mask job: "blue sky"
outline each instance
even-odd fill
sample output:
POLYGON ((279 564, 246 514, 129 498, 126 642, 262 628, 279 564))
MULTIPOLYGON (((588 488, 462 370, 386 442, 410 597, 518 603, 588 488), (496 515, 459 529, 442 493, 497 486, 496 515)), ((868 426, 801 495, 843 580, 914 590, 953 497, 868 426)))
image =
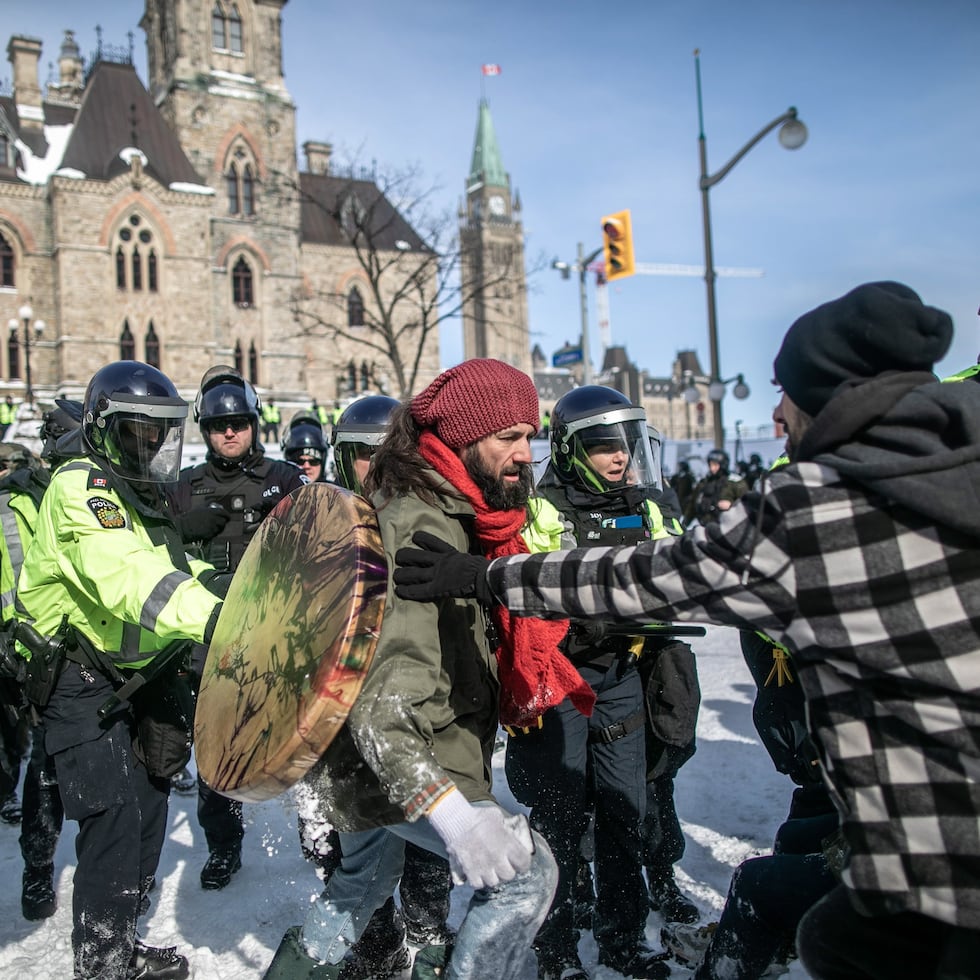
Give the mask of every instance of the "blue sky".
MULTIPOLYGON (((699 264, 703 261, 693 49, 700 48, 709 171, 715 172, 764 125, 794 104, 811 135, 802 150, 787 152, 772 133, 710 191, 715 265, 763 268, 764 277, 717 280, 720 363, 724 377, 743 372, 753 394, 746 402, 725 401, 725 426, 766 424, 775 398, 770 384, 772 359, 785 329, 799 314, 868 280, 898 278, 953 315, 958 333, 939 370, 949 373, 974 362, 980 352, 980 192, 980 6, 973 0, 628 0, 618 3, 439 0, 376 0, 361 4, 291 0, 282 11, 286 82, 298 109, 298 140, 330 140, 338 158, 395 170, 417 164, 446 207, 457 205, 468 173, 484 62, 499 63, 503 74, 485 81, 503 161, 522 197, 528 257, 574 259, 578 241, 589 251, 600 245, 600 216, 630 207, 640 262, 699 264)), ((677 349, 696 348, 706 369, 709 361, 704 280, 698 278, 634 276, 610 287, 611 335, 640 367, 666 375, 677 349)), ((42 65, 56 61, 63 28, 73 28, 84 55, 94 49, 97 23, 107 44, 126 45, 126 31, 134 30, 138 67, 146 81, 140 0, 79 4, 60 0, 22 6, 3 0, 5 33, 25 33, 43 38, 42 65)), ((579 334, 578 285, 547 268, 530 281, 531 336, 547 354, 579 334)), ((462 352, 459 325, 450 325, 441 337, 443 365, 456 363, 462 352)), ((600 349, 590 283, 591 348, 600 349)))

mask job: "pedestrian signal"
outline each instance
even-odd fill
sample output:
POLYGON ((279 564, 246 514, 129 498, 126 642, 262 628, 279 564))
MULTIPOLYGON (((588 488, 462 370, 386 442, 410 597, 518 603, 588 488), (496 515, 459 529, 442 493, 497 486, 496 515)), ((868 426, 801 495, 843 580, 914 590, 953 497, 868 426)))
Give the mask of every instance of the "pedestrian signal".
POLYGON ((603 244, 605 263, 605 277, 609 281, 635 274, 635 261, 630 210, 623 210, 602 218, 603 244))

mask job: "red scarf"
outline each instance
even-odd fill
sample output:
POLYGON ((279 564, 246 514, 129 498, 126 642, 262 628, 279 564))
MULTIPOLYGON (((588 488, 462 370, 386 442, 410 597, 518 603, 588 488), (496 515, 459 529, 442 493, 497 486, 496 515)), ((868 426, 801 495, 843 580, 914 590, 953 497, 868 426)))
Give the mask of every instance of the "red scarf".
MULTIPOLYGON (((503 725, 529 726, 548 709, 561 703, 567 695, 582 714, 590 717, 595 699, 595 693, 557 647, 569 628, 566 620, 550 621, 512 616, 504 606, 495 603, 492 611, 502 640, 496 653, 501 686, 500 718, 503 725)), ((476 517, 476 534, 484 554, 488 559, 529 552, 520 532, 528 516, 523 508, 498 510, 488 507, 481 491, 473 481, 460 458, 430 431, 422 431, 419 444, 420 454, 436 471, 462 493, 473 507, 476 517)))

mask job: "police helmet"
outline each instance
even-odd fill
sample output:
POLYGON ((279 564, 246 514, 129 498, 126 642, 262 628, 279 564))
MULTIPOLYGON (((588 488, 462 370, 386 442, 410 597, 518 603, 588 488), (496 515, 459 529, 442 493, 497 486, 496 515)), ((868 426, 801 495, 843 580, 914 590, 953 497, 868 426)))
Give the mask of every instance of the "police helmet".
POLYGON ((715 462, 719 464, 721 471, 728 473, 730 468, 730 458, 727 452, 721 449, 714 448, 707 455, 707 463, 715 462))
POLYGON ((40 457, 52 466, 59 459, 77 454, 81 447, 79 439, 84 407, 81 401, 59 398, 55 402, 55 408, 44 413, 39 435, 43 442, 40 457), (73 436, 72 441, 58 442, 68 435, 73 436))
POLYGON ((209 445, 208 437, 210 425, 234 418, 247 418, 251 426, 253 450, 257 448, 260 414, 260 400, 254 388, 235 368, 225 365, 218 365, 208 370, 203 377, 194 404, 194 420, 198 422, 203 440, 209 445))
POLYGON ((382 395, 370 395, 355 400, 344 410, 332 430, 331 443, 334 448, 334 460, 338 481, 343 487, 358 493, 363 489, 357 477, 354 464, 359 454, 371 455, 384 438, 393 412, 401 405, 397 399, 382 395))
POLYGON ((328 447, 320 421, 316 416, 304 413, 293 417, 280 442, 284 458, 289 461, 296 463, 300 457, 306 456, 323 465, 326 459, 328 447))
POLYGON ((552 466, 561 482, 597 493, 618 492, 630 486, 658 486, 660 482, 659 458, 650 440, 644 409, 632 404, 626 396, 611 387, 588 385, 568 391, 555 405, 551 418, 550 434, 552 466), (613 479, 599 474, 591 460, 600 448, 612 452, 620 450, 626 457, 615 464, 613 479))
POLYGON ((82 435, 86 450, 105 463, 110 472, 127 481, 137 483, 173 483, 179 473, 185 423, 189 406, 179 395, 173 383, 155 367, 136 361, 117 361, 99 369, 90 381, 83 400, 82 435))

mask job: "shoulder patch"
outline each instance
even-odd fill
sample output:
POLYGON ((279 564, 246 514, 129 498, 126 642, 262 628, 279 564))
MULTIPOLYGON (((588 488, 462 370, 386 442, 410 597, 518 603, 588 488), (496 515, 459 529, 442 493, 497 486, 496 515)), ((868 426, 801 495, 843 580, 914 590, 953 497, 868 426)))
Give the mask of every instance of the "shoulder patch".
POLYGON ((110 488, 109 480, 106 474, 98 470, 92 470, 89 475, 87 485, 87 490, 99 489, 104 490, 110 488))
POLYGON ((126 516, 116 503, 101 497, 92 497, 87 500, 87 504, 102 527, 109 529, 123 528, 127 526, 126 516))

